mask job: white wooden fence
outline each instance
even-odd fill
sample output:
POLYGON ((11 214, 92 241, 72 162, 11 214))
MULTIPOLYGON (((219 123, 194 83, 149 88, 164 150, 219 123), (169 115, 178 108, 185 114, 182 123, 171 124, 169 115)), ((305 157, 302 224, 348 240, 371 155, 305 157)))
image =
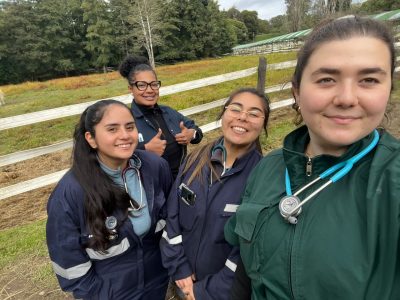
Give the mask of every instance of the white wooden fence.
MULTIPOLYGON (((64 117, 80 114, 85 108, 99 100, 89 102, 36 112, 0 119, 0 130, 3 130, 64 117)), ((257 67, 248 69, 210 77, 198 80, 168 86, 160 88, 160 95, 163 96, 206 86, 213 84, 220 83, 237 79, 252 75, 257 72, 257 67)), ((12 185, 6 187, 0 188, 0 200, 5 199, 35 189, 40 188, 58 182, 68 169, 57 172, 12 185)), ((72 141, 68 140, 56 144, 18 152, 8 155, 0 156, 0 167, 36 157, 42 155, 69 148, 72 146, 72 141)), ((228 99, 224 98, 212 102, 179 111, 186 116, 205 111, 222 105, 228 99)), ((267 65, 268 70, 275 70, 295 67, 296 61, 288 61, 281 63, 267 65)), ((274 103, 271 103, 271 110, 277 109, 283 107, 293 104, 293 99, 291 98, 274 103)), ((291 88, 291 84, 284 84, 266 88, 265 92, 270 93, 291 88)), ((202 132, 207 132, 220 127, 220 122, 218 121, 201 126, 202 132)), ((131 103, 131 95, 127 94, 111 98, 127 103, 131 103)), ((400 67, 396 67, 396 72, 400 71, 400 67)), ((400 61, 400 57, 396 57, 396 61, 400 61)))

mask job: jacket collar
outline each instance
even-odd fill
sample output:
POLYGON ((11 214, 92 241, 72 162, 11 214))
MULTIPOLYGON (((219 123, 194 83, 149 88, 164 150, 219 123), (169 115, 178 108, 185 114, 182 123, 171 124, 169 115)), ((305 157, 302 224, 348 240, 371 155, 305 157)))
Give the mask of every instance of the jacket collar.
MULTIPOLYGON (((310 181, 315 178, 330 167, 340 162, 347 160, 369 145, 373 139, 373 132, 364 138, 352 144, 343 155, 339 157, 328 155, 319 155, 311 159, 312 169, 312 175, 308 177, 306 174, 306 168, 307 162, 310 162, 308 157, 304 153, 307 145, 310 139, 307 126, 302 126, 291 132, 285 137, 283 145, 283 156, 291 181, 292 189, 295 190, 305 183, 310 181)), ((374 152, 373 150, 367 156, 374 152)))

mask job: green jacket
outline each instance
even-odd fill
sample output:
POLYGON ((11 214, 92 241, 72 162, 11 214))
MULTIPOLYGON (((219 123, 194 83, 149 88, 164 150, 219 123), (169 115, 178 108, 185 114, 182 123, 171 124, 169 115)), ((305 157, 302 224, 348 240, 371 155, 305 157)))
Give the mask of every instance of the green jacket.
MULTIPOLYGON (((400 142, 387 133, 380 132, 381 137, 376 148, 358 162, 346 176, 326 188, 304 205, 296 225, 288 224, 280 214, 278 207, 280 199, 285 196, 285 168, 288 168, 293 192, 339 161, 346 160, 366 147, 372 140, 372 134, 354 144, 340 157, 322 155, 311 159, 312 173, 310 177, 306 176, 306 167, 308 159, 303 153, 309 139, 307 128, 303 126, 285 137, 284 148, 273 152, 264 158, 254 170, 248 180, 242 203, 238 209, 236 215, 229 220, 225 227, 225 238, 232 244, 240 245, 241 256, 247 273, 252 283, 252 299, 335 299, 346 300, 369 299, 373 300, 400 299, 400 142)), ((322 185, 324 181, 316 184, 299 195, 301 200, 322 185)))

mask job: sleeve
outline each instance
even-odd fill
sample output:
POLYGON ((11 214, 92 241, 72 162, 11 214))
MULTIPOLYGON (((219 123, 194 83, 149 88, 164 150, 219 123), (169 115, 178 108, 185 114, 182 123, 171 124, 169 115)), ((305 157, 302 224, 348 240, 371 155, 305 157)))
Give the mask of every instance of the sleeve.
POLYGON ((193 129, 196 131, 196 137, 193 139, 192 139, 190 143, 192 144, 196 144, 200 143, 203 137, 203 133, 200 127, 197 126, 194 122, 194 121, 184 116, 178 112, 179 116, 180 114, 180 119, 183 121, 186 128, 193 129))
POLYGON ((177 179, 172 187, 171 192, 167 201, 167 212, 166 227, 164 230, 160 243, 163 266, 168 269, 168 272, 173 281, 185 278, 189 276, 193 273, 190 264, 185 255, 182 243, 182 235, 179 220, 178 184, 180 183, 181 173, 179 173, 177 179))
POLYGON ((237 266, 236 272, 235 273, 235 277, 232 286, 230 295, 231 295, 230 299, 233 300, 250 300, 251 298, 251 281, 249 277, 247 276, 243 263, 241 259, 239 259, 237 266))
POLYGON ((217 298, 221 300, 226 300, 230 299, 230 295, 233 281, 234 279, 237 266, 237 262, 239 261, 239 247, 234 247, 225 263, 225 266, 217 273, 210 275, 206 276, 203 280, 195 282, 193 287, 195 299, 213 299, 217 298))
MULTIPOLYGON (((161 157, 161 164, 159 178, 160 178, 160 182, 162 182, 161 187, 166 198, 167 198, 170 193, 172 185, 173 185, 173 178, 171 170, 168 163, 165 159, 161 157)), ((161 210, 160 213, 160 218, 162 219, 166 219, 167 213, 167 205, 164 205, 161 210)))
POLYGON ((84 298, 97 299, 100 290, 102 285, 102 280, 97 275, 92 267, 92 263, 89 257, 82 247, 79 223, 79 213, 70 206, 67 199, 70 195, 70 191, 57 191, 56 187, 56 191, 51 195, 47 206, 48 216, 46 227, 46 236, 49 253, 54 272, 55 272, 61 288, 65 291, 72 292, 75 298, 84 298))
POLYGON ((235 232, 236 223, 237 219, 236 218, 236 214, 232 216, 231 216, 226 223, 224 229, 225 240, 230 244, 234 246, 238 246, 239 244, 239 240, 238 236, 235 232))

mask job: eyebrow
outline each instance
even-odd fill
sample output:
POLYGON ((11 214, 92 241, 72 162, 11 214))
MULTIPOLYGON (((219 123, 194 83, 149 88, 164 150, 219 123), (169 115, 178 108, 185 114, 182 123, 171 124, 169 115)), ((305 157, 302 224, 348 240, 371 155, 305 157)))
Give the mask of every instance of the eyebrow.
MULTIPOLYGON (((250 110, 258 110, 262 112, 264 110, 257 107, 251 107, 247 110, 249 111, 250 110)), ((241 106, 243 109, 243 105, 240 103, 236 102, 232 102, 228 105, 234 105, 241 106)))
POLYGON ((115 123, 105 124, 105 127, 110 127, 124 125, 122 126, 133 125, 136 123, 133 121, 131 122, 129 122, 125 124, 115 123))
MULTIPOLYGON (((341 73, 338 69, 322 67, 318 69, 311 74, 313 76, 323 74, 337 75, 341 73)), ((373 67, 369 68, 365 68, 359 71, 358 73, 359 75, 374 74, 387 74, 387 72, 381 68, 379 67, 373 67)))

